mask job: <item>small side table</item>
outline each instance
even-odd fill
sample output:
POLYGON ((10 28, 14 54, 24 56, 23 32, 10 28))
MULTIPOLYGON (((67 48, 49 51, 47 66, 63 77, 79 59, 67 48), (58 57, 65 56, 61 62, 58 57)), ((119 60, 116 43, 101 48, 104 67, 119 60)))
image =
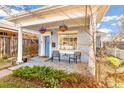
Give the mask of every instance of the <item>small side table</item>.
POLYGON ((70 60, 69 59, 69 54, 65 53, 62 55, 62 59, 64 59, 66 61, 70 60))

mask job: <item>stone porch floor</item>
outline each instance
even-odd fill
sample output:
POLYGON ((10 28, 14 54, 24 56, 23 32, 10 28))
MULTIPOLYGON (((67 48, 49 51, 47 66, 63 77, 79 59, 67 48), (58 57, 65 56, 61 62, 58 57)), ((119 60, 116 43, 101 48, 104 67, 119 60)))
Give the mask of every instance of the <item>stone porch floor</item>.
POLYGON ((13 67, 7 68, 10 70, 15 70, 21 67, 26 66, 30 66, 31 67, 35 65, 36 66, 48 66, 52 67, 56 69, 64 70, 69 73, 74 72, 75 72, 85 75, 90 75, 89 70, 88 72, 87 65, 86 64, 82 62, 83 63, 77 63, 77 64, 73 62, 69 64, 67 61, 61 61, 59 62, 58 60, 54 60, 52 63, 51 60, 45 61, 41 58, 39 57, 33 57, 35 58, 31 58, 27 63, 23 63, 13 67))

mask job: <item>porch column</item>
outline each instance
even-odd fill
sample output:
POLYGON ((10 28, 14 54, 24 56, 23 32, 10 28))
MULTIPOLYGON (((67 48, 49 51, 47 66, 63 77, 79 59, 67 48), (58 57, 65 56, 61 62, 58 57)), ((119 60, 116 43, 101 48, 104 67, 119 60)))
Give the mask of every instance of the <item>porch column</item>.
POLYGON ((41 33, 39 33, 38 38, 38 56, 44 56, 44 39, 41 33))
POLYGON ((20 26, 18 29, 18 53, 17 60, 16 64, 22 63, 24 61, 22 60, 23 52, 22 54, 23 48, 23 43, 22 45, 23 42, 22 29, 20 26))
POLYGON ((89 62, 88 63, 89 69, 91 73, 91 74, 95 76, 96 72, 95 74, 96 64, 95 60, 96 61, 95 59, 96 55, 95 57, 96 51, 96 16, 94 13, 94 15, 90 17, 90 31, 89 31, 91 35, 90 37, 90 41, 91 45, 89 47, 89 62))
POLYGON ((52 55, 52 39, 51 35, 50 35, 49 48, 49 56, 51 59, 52 55))

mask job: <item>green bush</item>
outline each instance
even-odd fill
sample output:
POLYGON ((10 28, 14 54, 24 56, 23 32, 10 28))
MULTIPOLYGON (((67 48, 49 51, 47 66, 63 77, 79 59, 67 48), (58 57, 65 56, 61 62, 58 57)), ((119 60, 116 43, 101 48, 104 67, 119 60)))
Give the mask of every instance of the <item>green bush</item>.
POLYGON ((122 62, 121 59, 117 58, 113 56, 109 56, 108 58, 107 56, 107 59, 110 63, 116 67, 119 67, 120 66, 122 62))
POLYGON ((69 74, 62 70, 57 70, 50 67, 42 66, 43 67, 37 66, 30 67, 26 66, 27 67, 22 67, 12 72, 14 73, 12 75, 15 77, 20 77, 22 79, 30 80, 30 81, 34 80, 45 83, 46 86, 44 87, 53 87, 51 88, 55 87, 74 88, 91 87, 91 88, 94 87, 107 87, 103 85, 101 85, 101 83, 96 82, 96 81, 93 77, 83 76, 77 73, 71 73, 69 74))
POLYGON ((49 87, 59 87, 59 83, 58 85, 59 81, 60 81, 68 79, 68 75, 65 71, 61 70, 56 70, 50 67, 48 67, 42 66, 44 67, 36 66, 31 67, 25 66, 27 67, 22 67, 14 71, 13 72, 13 76, 22 77, 22 78, 31 79, 36 79, 44 81, 44 82, 49 84, 49 87))

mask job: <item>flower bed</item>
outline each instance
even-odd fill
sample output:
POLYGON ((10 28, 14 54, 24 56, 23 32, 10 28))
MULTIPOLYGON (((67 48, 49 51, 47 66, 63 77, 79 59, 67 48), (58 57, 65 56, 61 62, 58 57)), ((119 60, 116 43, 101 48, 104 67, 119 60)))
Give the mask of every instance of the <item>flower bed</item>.
POLYGON ((93 87, 108 87, 103 84, 99 82, 98 84, 95 79, 92 77, 83 76, 79 74, 75 73, 71 73, 69 74, 62 70, 57 70, 50 67, 44 67, 46 66, 41 67, 39 66, 35 66, 33 67, 23 67, 18 69, 14 71, 12 75, 15 77, 18 77, 26 80, 31 81, 38 85, 38 86, 45 87, 56 87, 71 88, 83 88, 88 87, 86 88, 90 87, 88 88, 93 87))

